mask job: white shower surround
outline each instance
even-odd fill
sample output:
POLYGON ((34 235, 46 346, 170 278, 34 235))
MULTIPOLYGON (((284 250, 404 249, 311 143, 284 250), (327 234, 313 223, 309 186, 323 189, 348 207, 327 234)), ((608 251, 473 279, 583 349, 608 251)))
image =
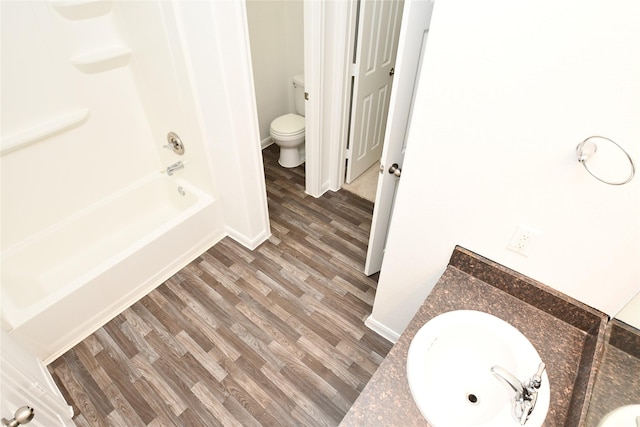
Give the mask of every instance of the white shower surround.
POLYGON ((248 44, 225 49, 220 41, 235 34, 239 40, 247 40, 243 3, 117 2, 43 2, 3 2, 2 143, 2 326, 44 362, 49 362, 126 308, 227 234, 252 249, 270 235, 257 118, 249 113, 238 123, 230 117, 236 112, 255 109, 248 44), (184 157, 164 148, 168 130, 177 132, 187 146, 184 157), (170 177, 163 170, 178 159, 187 165, 170 177), (246 72, 226 73, 220 64, 235 63, 246 72), (17 60, 24 60, 24 69, 10 69, 17 60))

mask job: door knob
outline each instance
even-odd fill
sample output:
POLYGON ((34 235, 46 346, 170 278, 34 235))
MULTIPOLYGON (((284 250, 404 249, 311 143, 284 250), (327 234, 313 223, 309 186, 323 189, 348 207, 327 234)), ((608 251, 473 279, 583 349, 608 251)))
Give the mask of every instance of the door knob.
POLYGON ((24 406, 15 411, 13 420, 8 420, 2 417, 1 421, 3 426, 11 427, 15 427, 29 423, 33 419, 34 415, 34 409, 28 406, 24 406))
POLYGON ((401 175, 401 169, 397 163, 394 163, 389 169, 389 173, 395 175, 393 176, 400 177, 401 175))
POLYGON ((389 75, 392 76, 394 75, 395 71, 393 67, 390 69, 389 75))

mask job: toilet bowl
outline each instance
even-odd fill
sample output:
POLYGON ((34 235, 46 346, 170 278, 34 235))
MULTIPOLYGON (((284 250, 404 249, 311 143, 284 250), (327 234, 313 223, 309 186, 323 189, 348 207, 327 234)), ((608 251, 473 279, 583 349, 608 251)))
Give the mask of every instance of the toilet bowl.
POLYGON ((280 154, 278 162, 282 166, 286 168, 291 168, 296 167, 303 163, 305 159, 301 155, 301 146, 305 139, 305 124, 304 117, 297 114, 290 113, 277 118, 271 123, 270 132, 271 137, 275 144, 280 147, 280 154))
POLYGON ((272 121, 270 127, 270 136, 274 143, 280 147, 279 164, 286 168, 291 168, 296 167, 304 163, 305 120, 304 114, 305 112, 304 78, 303 74, 297 74, 293 78, 295 105, 296 113, 289 113, 281 116, 272 121))

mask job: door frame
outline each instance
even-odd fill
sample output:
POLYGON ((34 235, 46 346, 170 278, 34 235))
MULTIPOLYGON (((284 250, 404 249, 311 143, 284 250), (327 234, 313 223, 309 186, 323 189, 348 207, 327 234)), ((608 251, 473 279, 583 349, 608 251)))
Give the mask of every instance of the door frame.
POLYGON ((318 198, 328 190, 338 191, 344 183, 345 161, 349 122, 352 63, 355 41, 356 20, 359 0, 348 0, 337 2, 304 2, 304 12, 305 90, 310 94, 306 106, 306 139, 305 143, 306 157, 305 181, 306 193, 318 198))
POLYGON ((344 3, 344 11, 345 15, 344 28, 345 33, 344 38, 344 44, 341 51, 338 53, 338 46, 334 46, 337 53, 341 55, 343 75, 342 82, 342 90, 340 94, 339 93, 341 109, 336 111, 335 115, 340 114, 339 119, 342 125, 341 131, 337 143, 331 145, 335 148, 330 159, 330 164, 334 167, 333 174, 334 172, 333 180, 335 191, 339 190, 345 184, 346 170, 346 163, 348 154, 347 149, 349 138, 352 103, 352 87, 354 83, 355 75, 355 64, 358 24, 358 18, 360 10, 360 0, 350 0, 344 3))
POLYGON ((325 48, 324 37, 325 31, 324 7, 323 2, 304 2, 304 58, 305 92, 309 95, 306 101, 305 110, 305 192, 315 197, 319 197, 327 190, 323 191, 322 178, 322 144, 323 136, 322 121, 322 108, 324 97, 322 76, 324 72, 325 62, 325 48))
MULTIPOLYGON (((305 151, 306 149, 305 189, 306 193, 318 198, 328 190, 339 191, 345 183, 346 160, 351 108, 351 79, 354 71, 353 60, 356 41, 357 19, 360 0, 347 0, 336 2, 304 2, 304 44, 305 90, 311 95, 306 105, 307 109, 305 151)), ((410 0, 405 0, 405 10, 410 0)), ((402 46, 398 46, 399 53, 402 46)))
POLYGON ((337 191, 344 185, 346 150, 348 138, 351 97, 351 78, 353 71, 353 60, 359 0, 347 0, 338 2, 304 2, 304 48, 305 90, 310 96, 306 102, 305 133, 305 192, 314 197, 320 197, 327 191, 337 191))
POLYGON ((2 410, 1 416, 11 419, 16 409, 25 405, 32 406, 35 410, 34 425, 41 425, 67 427, 75 426, 72 419, 74 411, 65 399, 43 362, 26 348, 23 343, 3 328, 0 331, 0 341, 2 345, 0 351, 0 379, 3 389, 0 398, 2 410))

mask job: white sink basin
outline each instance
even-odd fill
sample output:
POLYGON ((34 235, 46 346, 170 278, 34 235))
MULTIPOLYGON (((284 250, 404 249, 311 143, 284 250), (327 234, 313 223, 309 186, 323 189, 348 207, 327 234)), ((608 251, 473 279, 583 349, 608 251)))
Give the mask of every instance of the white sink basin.
MULTIPOLYGON (((422 414, 433 427, 482 427, 496 426, 505 427, 522 425, 513 416, 513 404, 515 392, 491 372, 491 368, 496 365, 505 369, 523 382, 535 374, 541 361, 537 351, 524 335, 508 323, 492 315, 476 311, 460 310, 442 314, 432 319, 420 329, 410 344, 407 360, 407 374, 411 393, 422 414)), ((548 377, 545 370, 542 376, 542 384, 539 390, 536 405, 525 426, 530 427, 540 427, 544 421, 549 407, 550 393, 548 377)))
POLYGON ((598 425, 598 427, 640 427, 640 404, 634 404, 630 405, 622 406, 610 412, 602 419, 598 425))

